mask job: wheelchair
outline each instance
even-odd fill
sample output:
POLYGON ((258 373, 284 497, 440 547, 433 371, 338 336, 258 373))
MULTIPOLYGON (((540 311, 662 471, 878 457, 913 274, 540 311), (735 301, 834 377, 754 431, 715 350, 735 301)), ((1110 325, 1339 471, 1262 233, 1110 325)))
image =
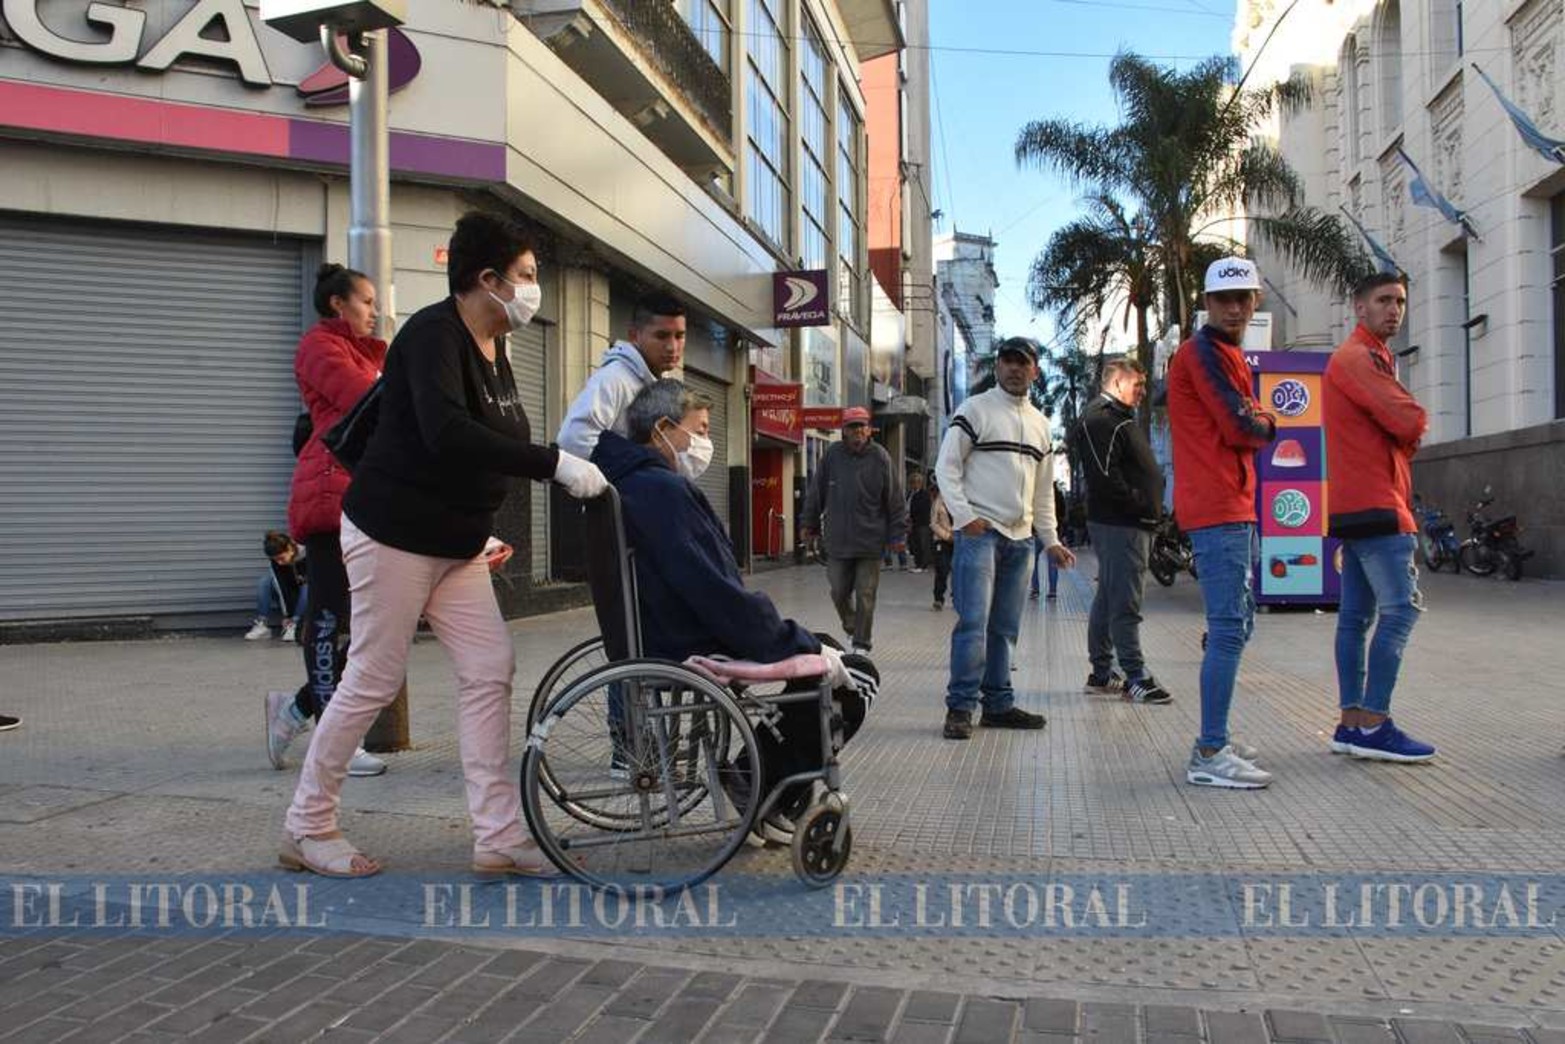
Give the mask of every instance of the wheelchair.
POLYGON ((846 868, 852 845, 848 798, 842 791, 834 704, 823 657, 805 654, 774 665, 739 664, 694 657, 686 663, 644 657, 632 550, 627 545, 619 496, 612 487, 585 505, 588 578, 600 634, 572 647, 544 673, 529 707, 520 785, 524 815, 540 848, 562 873, 592 887, 672 892, 692 887, 716 873, 763 826, 791 828, 792 868, 805 885, 825 888, 846 868), (777 727, 787 704, 814 704, 819 712, 820 767, 778 778, 768 787, 762 734, 784 741, 777 727), (789 679, 786 691, 762 693, 752 681, 760 673, 772 680, 789 679), (792 822, 777 818, 788 804, 792 822))

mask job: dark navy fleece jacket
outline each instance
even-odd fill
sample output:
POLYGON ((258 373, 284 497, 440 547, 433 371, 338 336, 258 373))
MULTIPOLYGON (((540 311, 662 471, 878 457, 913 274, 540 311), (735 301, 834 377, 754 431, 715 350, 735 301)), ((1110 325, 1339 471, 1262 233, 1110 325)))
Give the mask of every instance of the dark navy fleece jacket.
POLYGON ((644 652, 649 656, 680 661, 693 654, 718 654, 761 662, 776 662, 797 654, 820 652, 820 641, 794 621, 782 618, 767 595, 745 590, 728 537, 704 494, 693 484, 672 470, 658 453, 610 431, 604 431, 591 458, 620 494, 627 537, 634 554, 644 652))

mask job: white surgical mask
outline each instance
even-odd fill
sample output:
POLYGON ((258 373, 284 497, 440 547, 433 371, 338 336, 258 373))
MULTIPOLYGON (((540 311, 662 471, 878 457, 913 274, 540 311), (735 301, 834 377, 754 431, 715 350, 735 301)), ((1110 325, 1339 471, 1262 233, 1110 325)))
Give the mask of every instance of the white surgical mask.
POLYGON ((504 309, 511 331, 520 330, 529 324, 541 305, 541 287, 535 283, 513 283, 496 273, 499 279, 510 284, 514 289, 513 298, 507 301, 490 291, 490 296, 504 309))
POLYGON ((670 439, 660 431, 658 433, 673 452, 678 473, 692 481, 697 480, 709 467, 714 450, 711 440, 706 436, 681 428, 689 437, 689 446, 684 450, 675 449, 670 439))

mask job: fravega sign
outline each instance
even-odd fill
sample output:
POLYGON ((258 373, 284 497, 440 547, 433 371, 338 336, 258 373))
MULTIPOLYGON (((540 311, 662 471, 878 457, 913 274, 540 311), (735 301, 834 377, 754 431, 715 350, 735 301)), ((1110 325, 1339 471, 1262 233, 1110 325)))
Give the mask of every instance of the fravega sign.
POLYGON ((197 0, 169 30, 154 40, 144 40, 147 16, 143 11, 95 0, 82 6, 75 25, 65 25, 60 10, 75 7, 71 4, 41 4, 39 0, 0 0, 0 12, 12 35, 29 48, 55 59, 89 64, 112 65, 132 64, 145 70, 164 71, 182 57, 193 56, 233 63, 244 83, 265 88, 273 84, 243 0, 197 0), (45 23, 39 12, 45 6, 58 30, 45 23), (81 36, 100 37, 94 42, 82 42, 81 36))

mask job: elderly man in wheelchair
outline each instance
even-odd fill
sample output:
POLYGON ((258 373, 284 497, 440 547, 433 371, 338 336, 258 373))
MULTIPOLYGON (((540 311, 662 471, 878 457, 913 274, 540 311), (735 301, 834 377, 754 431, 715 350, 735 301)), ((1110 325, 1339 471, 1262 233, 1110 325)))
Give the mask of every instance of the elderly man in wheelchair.
POLYGON ((794 869, 807 884, 825 885, 844 869, 852 840, 836 754, 862 723, 878 686, 878 672, 866 657, 844 653, 780 614, 765 594, 745 590, 726 531, 695 482, 712 456, 707 433, 710 399, 668 378, 644 388, 627 410, 629 438, 605 431, 592 457, 614 489, 591 504, 584 518, 594 603, 602 636, 577 645, 549 670, 534 697, 523 774, 524 810, 540 845, 563 870, 593 885, 687 887, 720 868, 747 838, 791 842, 794 869))

